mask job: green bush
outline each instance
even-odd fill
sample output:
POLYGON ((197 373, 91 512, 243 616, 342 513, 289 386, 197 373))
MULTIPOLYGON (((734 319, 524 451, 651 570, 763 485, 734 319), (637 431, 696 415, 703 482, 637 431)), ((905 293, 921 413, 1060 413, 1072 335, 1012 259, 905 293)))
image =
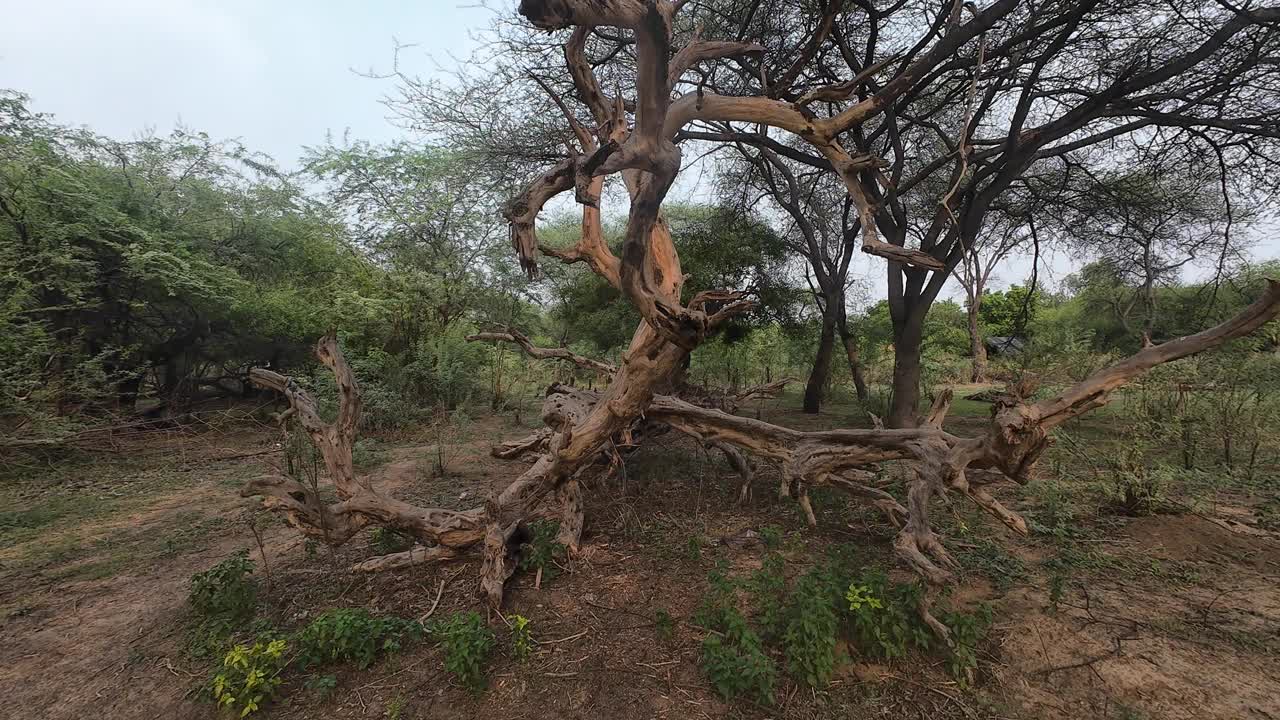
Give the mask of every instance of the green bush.
POLYGON ((903 657, 911 646, 921 649, 928 649, 934 637, 932 632, 919 617, 918 607, 923 591, 918 582, 891 584, 883 571, 873 570, 850 582, 845 595, 849 610, 851 627, 859 649, 869 655, 893 659, 903 657))
POLYGON ((285 664, 284 655, 287 645, 284 640, 274 640, 266 643, 256 641, 252 646, 236 645, 223 659, 222 668, 211 681, 210 692, 216 704, 242 718, 256 712, 272 698, 281 681, 279 675, 285 664))
POLYGON ((188 601, 199 612, 207 617, 214 617, 236 620, 245 618, 252 614, 255 606, 257 586, 252 576, 254 565, 246 550, 240 550, 208 570, 192 576, 188 601))
POLYGON ((721 614, 719 626, 704 639, 701 660, 701 666, 714 688, 728 701, 740 695, 750 694, 759 702, 770 705, 773 701, 773 691, 777 676, 776 663, 763 652, 763 645, 759 637, 748 625, 745 619, 737 609, 728 609, 721 614))
POLYGON ((485 666, 496 642, 494 634, 479 614, 473 611, 452 614, 448 619, 432 623, 429 629, 431 635, 441 646, 445 653, 444 668, 456 677, 461 684, 474 692, 483 689, 486 685, 485 666))
POLYGON ((761 569, 754 573, 749 587, 751 594, 751 603, 755 611, 755 618, 761 628, 765 638, 772 641, 781 636, 786 620, 783 602, 786 595, 786 579, 784 573, 785 562, 780 552, 770 551, 764 558, 761 569))
POLYGON ((814 688, 826 687, 837 662, 836 649, 837 633, 839 624, 832 600, 832 594, 820 571, 812 571, 799 579, 791 594, 792 601, 787 613, 786 627, 782 638, 788 672, 794 677, 814 688))
POLYGON ((352 661, 361 669, 369 667, 379 654, 398 651, 406 641, 422 638, 423 628, 419 622, 392 617, 376 617, 364 609, 342 608, 328 611, 316 617, 297 635, 298 661, 302 668, 334 662, 352 661))
POLYGON ((694 621, 705 628, 716 629, 726 624, 730 614, 738 612, 734 595, 734 582, 725 574, 726 566, 722 561, 716 568, 708 573, 708 588, 694 614, 694 621))

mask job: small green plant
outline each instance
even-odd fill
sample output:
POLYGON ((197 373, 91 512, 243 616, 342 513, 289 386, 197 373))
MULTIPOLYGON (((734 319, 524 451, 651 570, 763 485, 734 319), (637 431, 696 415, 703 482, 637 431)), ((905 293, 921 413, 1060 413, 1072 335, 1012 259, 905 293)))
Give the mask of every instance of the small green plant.
POLYGON ((213 678, 210 690, 216 704, 242 718, 256 712, 273 697, 275 691, 281 682, 279 675, 285 664, 284 655, 287 645, 284 640, 274 640, 267 643, 255 642, 252 646, 236 645, 224 658, 221 671, 213 678))
POLYGON ((702 555, 702 538, 696 535, 692 535, 686 540, 685 554, 687 558, 692 561, 700 560, 702 555))
POLYGON ((738 612, 734 592, 735 584, 726 574, 727 565, 722 561, 716 568, 708 573, 708 587, 694 615, 694 622, 706 628, 714 629, 726 624, 726 619, 730 613, 738 612))
POLYGON ((832 593, 821 570, 809 572, 798 580, 791 594, 792 602, 788 609, 785 630, 782 637, 787 669, 790 674, 813 688, 826 687, 838 661, 836 652, 838 621, 833 602, 832 593))
POLYGON ((669 642, 674 638, 675 630, 675 622, 672 616, 664 609, 658 609, 655 614, 655 631, 658 637, 665 642, 669 642))
POLYGON ((1050 576, 1048 589, 1049 605, 1052 612, 1056 613, 1062 599, 1066 596, 1067 586, 1067 576, 1060 572, 1053 572, 1050 576))
POLYGON ((486 686, 485 666, 495 643, 494 634, 479 614, 473 611, 452 614, 448 619, 432 623, 430 633, 443 649, 445 654, 444 668, 452 674, 468 689, 477 692, 486 686))
POLYGON ((1076 518, 1066 484, 1058 481, 1046 479, 1037 482, 1033 487, 1039 503, 1032 525, 1035 532, 1061 539, 1068 538, 1073 535, 1076 518))
POLYGON ((414 544, 413 540, 390 528, 380 526, 373 529, 370 539, 371 544, 380 554, 392 554, 406 551, 414 544))
POLYGON ((544 579, 553 579, 559 570, 555 560, 564 556, 566 549, 556 541, 559 525, 553 521, 539 520, 530 524, 531 537, 522 545, 518 567, 523 571, 541 571, 544 579))
POLYGON ((977 647, 986 636, 992 623, 992 609, 984 603, 979 605, 975 612, 954 612, 945 614, 941 620, 950 632, 951 646, 948 653, 947 664, 949 671, 958 682, 964 685, 972 685, 978 664, 977 647))
POLYGON ((926 650, 932 642, 932 632, 921 620, 917 609, 923 592, 918 583, 891 584, 883 571, 871 570, 849 583, 844 596, 849 608, 851 628, 859 649, 870 655, 893 659, 903 657, 911 646, 926 650))
POLYGON ((224 616, 203 617, 190 626, 187 633, 185 650, 192 658, 211 659, 219 657, 225 654, 233 634, 237 629, 239 623, 224 616))
POLYGON ((974 548, 960 553, 966 566, 974 568, 988 577, 998 591, 1004 592, 1010 590, 1016 582, 1029 578, 1025 564, 998 543, 986 538, 978 538, 974 548))
POLYGON ((701 660, 701 667, 713 686, 728 701, 740 695, 751 694, 759 703, 772 704, 777 674, 775 662, 764 653, 761 639, 748 625, 745 619, 737 609, 729 609, 722 614, 720 625, 704 639, 701 660))
POLYGON ((336 676, 329 674, 322 675, 314 675, 308 678, 303 685, 305 689, 316 693, 322 699, 326 697, 336 688, 337 684, 336 676))
POLYGON ((240 550, 208 570, 192 575, 189 602, 196 610, 207 617, 219 617, 236 620, 245 618, 252 614, 255 605, 257 588, 252 576, 254 566, 248 555, 248 550, 240 550))
POLYGON ((406 704, 406 699, 401 695, 399 695, 388 702, 383 714, 388 720, 399 720, 406 704))
POLYGON ((751 593, 751 603, 755 611, 755 618, 760 627, 765 638, 771 641, 779 637, 783 633, 785 621, 783 600, 786 596, 785 562, 781 553, 773 551, 766 554, 761 569, 754 573, 749 586, 751 593))
POLYGON ((529 627, 530 621, 517 613, 510 618, 511 624, 511 635, 512 655, 521 661, 526 658, 532 653, 533 641, 529 627))
POLYGON ((762 541, 767 549, 775 550, 782 546, 783 534, 781 528, 775 525, 769 525, 761 530, 760 535, 762 541))
POLYGON ((361 669, 369 667, 379 654, 398 651, 406 641, 422 638, 423 628, 418 622, 392 617, 377 617, 362 609, 343 608, 328 611, 318 616, 297 635, 298 663, 304 668, 334 662, 352 661, 361 669))

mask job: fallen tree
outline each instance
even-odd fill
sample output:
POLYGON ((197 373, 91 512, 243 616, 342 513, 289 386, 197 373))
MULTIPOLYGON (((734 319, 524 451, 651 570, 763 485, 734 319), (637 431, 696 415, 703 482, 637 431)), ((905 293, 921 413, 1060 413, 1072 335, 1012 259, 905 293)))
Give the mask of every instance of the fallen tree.
MULTIPOLYGON (((632 445, 647 423, 660 423, 723 449, 746 465, 745 454, 779 465, 785 494, 801 504, 810 523, 817 521, 807 498, 808 488, 828 484, 880 509, 901 526, 894 545, 897 557, 935 587, 949 582, 955 564, 928 519, 931 501, 955 490, 1018 532, 1026 533, 1026 522, 987 492, 986 485, 1004 479, 1026 483, 1055 426, 1106 403, 1111 392, 1156 365, 1209 349, 1252 331, 1280 313, 1280 286, 1270 282, 1260 298, 1236 317, 1204 332, 1145 349, 1048 399, 1033 402, 1026 386, 1000 397, 984 435, 959 437, 942 429, 951 394, 944 392, 914 428, 802 432, 680 399, 683 370, 689 352, 730 318, 752 307, 750 300, 731 290, 703 290, 683 303, 684 274, 660 206, 680 167, 681 152, 671 140, 691 120, 752 122, 785 130, 804 140, 837 172, 861 221, 862 249, 919 274, 945 278, 947 265, 929 253, 880 240, 876 231, 875 183, 879 161, 868 152, 845 150, 838 137, 856 131, 1012 10, 1017 2, 1002 0, 964 24, 952 23, 931 48, 904 63, 894 80, 826 119, 814 116, 803 98, 791 103, 770 95, 731 97, 696 90, 671 99, 686 73, 700 62, 730 57, 750 65, 764 50, 753 43, 692 40, 672 54, 672 21, 681 4, 657 0, 523 0, 520 12, 540 29, 573 28, 563 49, 574 93, 596 122, 590 132, 549 85, 543 85, 563 113, 578 145, 509 204, 505 213, 522 267, 534 278, 539 254, 586 265, 619 290, 643 318, 617 368, 560 349, 538 348, 515 331, 485 334, 474 339, 513 342, 535 357, 566 360, 611 377, 600 393, 553 385, 542 407, 545 431, 498 449, 505 454, 537 453, 534 463, 482 506, 464 511, 421 508, 387 496, 355 473, 350 456, 360 409, 357 382, 331 335, 320 340, 316 353, 338 380, 340 410, 334 423, 323 423, 311 398, 292 380, 268 370, 253 370, 252 382, 283 392, 294 415, 324 456, 338 501, 326 504, 315 489, 280 475, 259 478, 245 487, 307 535, 336 545, 370 524, 390 527, 418 540, 420 547, 360 564, 359 569, 370 570, 449 560, 471 551, 481 554, 480 590, 496 608, 515 565, 514 556, 529 520, 546 515, 560 518, 560 541, 575 551, 583 529, 583 476, 618 445, 632 445), (595 26, 616 26, 634 34, 635 99, 604 95, 583 49, 595 26), (571 188, 582 209, 581 241, 569 249, 540 244, 534 223, 545 202, 571 188), (619 175, 631 201, 621 253, 615 256, 604 240, 599 204, 606 176, 619 175), (867 465, 903 461, 911 468, 903 501, 870 484, 867 465)), ((939 633, 946 634, 925 607, 920 611, 939 633)))
MULTIPOLYGON (((1106 404, 1112 392, 1157 365, 1207 350, 1253 331, 1280 314, 1280 284, 1269 280, 1265 292, 1239 315, 1207 331, 1144 349, 1051 397, 1033 402, 1027 399, 1035 388, 1026 385, 996 398, 987 433, 974 437, 955 436, 942 427, 952 394, 942 391, 918 428, 800 431, 694 403, 669 395, 651 394, 642 419, 637 412, 625 424, 607 404, 619 397, 617 376, 603 393, 556 384, 549 387, 542 411, 547 428, 528 439, 519 451, 541 453, 531 469, 481 507, 463 511, 423 508, 387 496, 354 472, 351 456, 360 410, 359 387, 332 334, 319 340, 315 354, 333 373, 339 389, 339 412, 333 424, 321 421, 313 399, 293 380, 269 370, 254 369, 250 376, 255 384, 281 392, 291 405, 282 418, 296 418, 321 453, 338 500, 327 505, 314 488, 277 473, 248 482, 241 494, 264 496, 264 503, 309 537, 337 546, 368 525, 386 526, 414 538, 420 544, 407 551, 365 561, 357 570, 382 570, 453 559, 477 549, 486 557, 480 586, 494 603, 501 603, 501 584, 511 574, 505 569, 493 592, 494 567, 510 568, 523 527, 532 519, 551 516, 561 522, 559 541, 576 551, 584 523, 582 489, 577 472, 590 466, 588 453, 573 455, 574 435, 604 414, 615 419, 603 441, 591 447, 593 453, 607 452, 605 445, 635 440, 641 423, 661 423, 709 444, 778 464, 783 478, 781 493, 799 502, 812 526, 818 522, 806 495, 809 487, 831 486, 880 509, 901 529, 894 544, 897 557, 935 587, 950 583, 955 563, 929 522, 930 501, 953 491, 962 494, 1017 533, 1027 534, 1026 521, 994 498, 984 486, 1000 481, 1027 482, 1038 458, 1051 441, 1049 432, 1063 422, 1106 404), (906 461, 912 466, 905 504, 873 484, 867 466, 888 461, 906 461), (544 498, 552 498, 548 508, 537 507, 544 498)), ((558 352, 547 356, 586 365, 587 358, 558 352)), ((943 633, 925 609, 926 620, 943 633)))

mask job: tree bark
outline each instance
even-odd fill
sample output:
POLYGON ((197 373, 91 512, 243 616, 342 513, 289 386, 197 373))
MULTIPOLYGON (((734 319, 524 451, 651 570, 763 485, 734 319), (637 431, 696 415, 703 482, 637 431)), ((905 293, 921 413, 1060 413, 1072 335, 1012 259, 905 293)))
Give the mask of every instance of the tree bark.
POLYGON ((803 412, 811 414, 818 414, 823 398, 823 390, 830 371, 832 353, 834 344, 835 322, 828 311, 823 320, 820 340, 811 372, 806 387, 803 399, 803 412))
POLYGON ((913 312, 904 319, 900 332, 895 327, 895 339, 894 348, 895 358, 892 388, 892 399, 889 416, 887 422, 890 428, 909 428, 917 425, 917 416, 920 399, 921 365, 921 350, 924 316, 913 312))
POLYGON ((838 326, 839 332, 854 385, 857 398, 864 402, 868 397, 868 390, 861 364, 857 338, 848 326, 846 315, 842 303, 838 326))
POLYGON ((971 382, 976 383, 985 382, 987 366, 987 352, 979 321, 980 299, 971 297, 967 311, 968 329, 971 347, 971 382))

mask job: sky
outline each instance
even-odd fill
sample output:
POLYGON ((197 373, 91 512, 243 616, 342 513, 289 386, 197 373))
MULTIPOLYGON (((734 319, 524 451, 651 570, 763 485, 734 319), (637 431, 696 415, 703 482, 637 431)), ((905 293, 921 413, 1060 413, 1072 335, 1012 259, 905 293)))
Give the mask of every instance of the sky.
POLYGON ((163 134, 179 123, 217 138, 239 138, 251 149, 268 153, 284 168, 294 168, 303 146, 322 144, 328 132, 376 141, 399 138, 403 132, 388 121, 379 99, 394 88, 391 81, 363 78, 356 71, 389 71, 397 42, 418 44, 402 53, 410 69, 425 76, 468 56, 476 45, 473 31, 489 27, 494 10, 450 0, 381 0, 369 3, 284 0, 0 0, 0 86, 30 94, 34 109, 55 114, 62 123, 88 126, 107 137, 130 138, 151 128, 163 134))
MULTIPOLYGON (((163 134, 180 124, 220 139, 238 138, 250 149, 268 153, 282 168, 295 169, 303 147, 323 144, 329 134, 377 142, 404 138, 405 132, 390 121, 379 99, 395 90, 393 81, 362 77, 361 73, 390 71, 397 43, 415 45, 400 54, 403 69, 426 78, 465 61, 480 44, 477 34, 489 27, 498 12, 512 12, 515 0, 490 0, 490 8, 474 0, 378 0, 367 3, 285 0, 0 0, 0 87, 30 94, 34 110, 55 114, 61 123, 87 126, 108 137, 129 138, 151 131, 163 134)), ((866 256, 850 273, 864 283, 870 301, 884 296, 884 261, 866 256)), ((1271 221, 1258 230, 1257 258, 1280 257, 1280 226, 1271 221)), ((1060 254, 1050 257, 1040 274, 1052 286, 1079 266, 1080 259, 1060 254)), ((709 174, 686 170, 672 194, 696 197, 708 195, 709 174)), ((1030 275, 1030 258, 1013 258, 996 276, 993 288, 1021 282, 1030 275)), ((953 282, 944 295, 957 298, 961 292, 953 282)))

